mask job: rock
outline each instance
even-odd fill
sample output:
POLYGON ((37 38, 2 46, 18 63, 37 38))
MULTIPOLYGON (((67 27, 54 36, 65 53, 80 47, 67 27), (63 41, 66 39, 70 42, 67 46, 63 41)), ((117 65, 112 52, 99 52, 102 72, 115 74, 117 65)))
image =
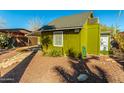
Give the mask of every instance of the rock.
POLYGON ((88 79, 88 75, 86 74, 81 74, 77 77, 78 81, 84 81, 88 79))

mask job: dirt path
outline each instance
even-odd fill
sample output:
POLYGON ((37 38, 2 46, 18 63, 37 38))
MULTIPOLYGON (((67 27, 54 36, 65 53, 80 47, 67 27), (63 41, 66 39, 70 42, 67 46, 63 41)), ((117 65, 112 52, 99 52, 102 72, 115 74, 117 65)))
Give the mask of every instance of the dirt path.
POLYGON ((68 73, 72 74, 74 71, 71 67, 69 63, 68 62, 68 58, 62 57, 43 57, 41 51, 39 51, 35 56, 27 68, 20 81, 21 82, 29 83, 36 82, 41 83, 39 82, 45 83, 43 82, 48 83, 54 82, 52 83, 64 82, 63 78, 59 75, 57 73, 55 70, 55 68, 60 67, 65 68, 68 73))

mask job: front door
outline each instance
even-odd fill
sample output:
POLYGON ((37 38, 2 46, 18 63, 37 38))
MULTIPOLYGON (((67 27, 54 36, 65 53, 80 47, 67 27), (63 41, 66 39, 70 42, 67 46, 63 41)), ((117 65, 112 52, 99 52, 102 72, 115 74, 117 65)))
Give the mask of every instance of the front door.
POLYGON ((100 42, 100 51, 108 51, 108 41, 109 39, 107 35, 103 35, 102 37, 101 35, 100 42))

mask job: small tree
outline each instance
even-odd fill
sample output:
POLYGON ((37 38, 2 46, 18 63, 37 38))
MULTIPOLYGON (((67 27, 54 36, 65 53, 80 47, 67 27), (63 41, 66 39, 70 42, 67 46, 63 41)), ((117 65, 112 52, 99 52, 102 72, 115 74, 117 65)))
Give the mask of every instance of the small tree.
POLYGON ((114 37, 115 41, 119 44, 119 48, 124 51, 124 35, 122 35, 118 33, 119 34, 114 35, 114 37))
POLYGON ((38 17, 36 17, 34 18, 30 20, 29 20, 28 24, 29 22, 29 29, 32 31, 36 31, 42 27, 42 23, 40 18, 38 17))

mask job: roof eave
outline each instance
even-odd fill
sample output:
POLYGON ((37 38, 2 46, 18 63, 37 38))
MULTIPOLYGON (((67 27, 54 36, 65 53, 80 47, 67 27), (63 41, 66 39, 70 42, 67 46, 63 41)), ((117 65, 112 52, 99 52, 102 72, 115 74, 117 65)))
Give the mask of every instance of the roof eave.
POLYGON ((68 27, 58 28, 46 30, 41 30, 41 32, 54 31, 60 30, 64 30, 77 29, 82 29, 82 27, 80 26, 78 27, 68 27))

